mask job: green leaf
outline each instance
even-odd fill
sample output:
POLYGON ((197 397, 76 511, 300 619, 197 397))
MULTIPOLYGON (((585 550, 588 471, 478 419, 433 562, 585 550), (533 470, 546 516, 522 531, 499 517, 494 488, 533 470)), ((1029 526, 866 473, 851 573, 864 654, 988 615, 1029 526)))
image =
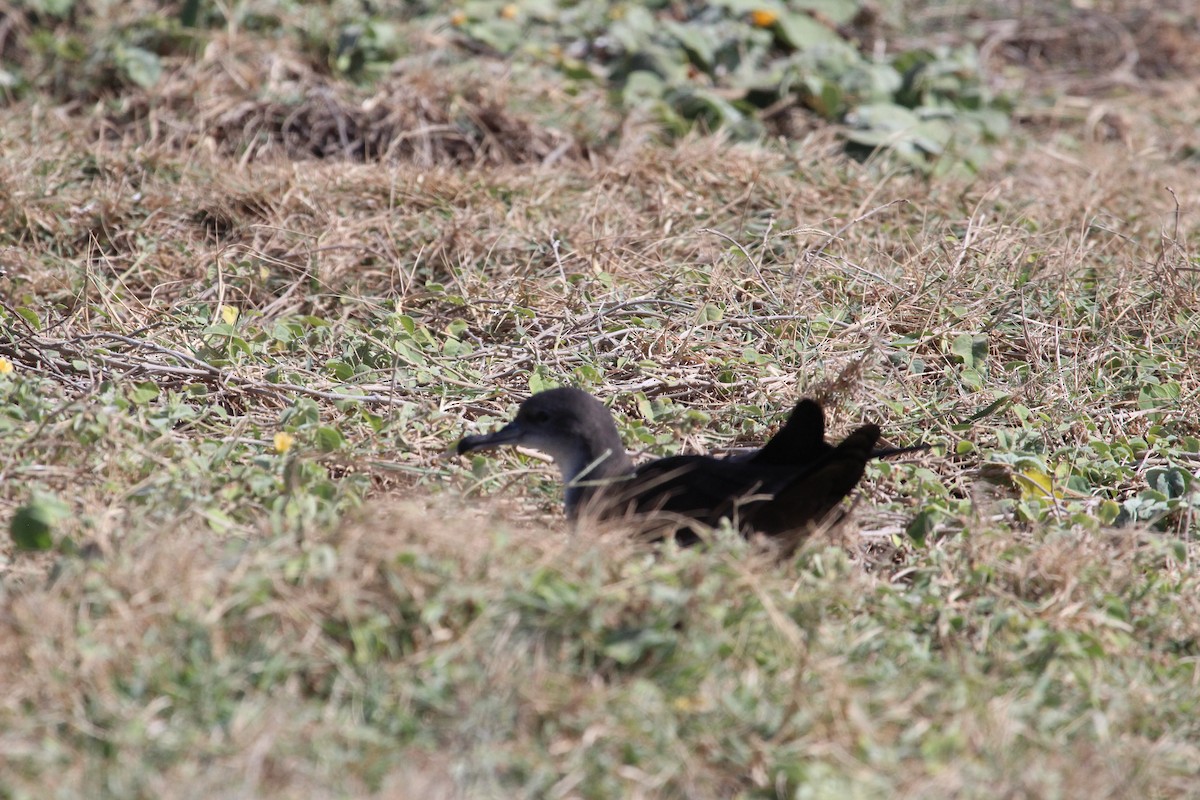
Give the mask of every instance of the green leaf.
POLYGON ((1104 500, 1097 510, 1097 516, 1104 525, 1113 525, 1117 520, 1121 511, 1121 505, 1112 500, 1104 500))
POLYGON ((1023 470, 1014 472, 1012 476, 1013 480, 1021 490, 1022 496, 1028 499, 1061 498, 1061 493, 1055 490, 1053 478, 1045 472, 1035 468, 1028 468, 1023 470))
POLYGON ((118 66, 128 79, 142 88, 151 88, 158 82, 162 73, 162 65, 157 55, 151 52, 138 47, 121 45, 117 47, 114 55, 118 66))
POLYGON ((664 26, 665 32, 675 38, 681 46, 689 52, 693 60, 697 61, 706 69, 710 68, 715 60, 718 47, 722 44, 712 29, 692 24, 682 24, 668 19, 664 26))
POLYGON ((666 85, 662 79, 654 73, 646 70, 638 70, 628 74, 621 92, 622 103, 628 107, 638 107, 662 98, 666 89, 666 85))
POLYGON ((36 312, 26 307, 17 307, 15 312, 24 319, 33 330, 37 331, 41 329, 41 322, 36 312))
POLYGON ((29 7, 34 11, 62 18, 69 14, 75 4, 75 0, 27 0, 29 7))
POLYGON ((726 127, 732 128, 735 135, 744 136, 751 135, 757 128, 757 124, 734 104, 715 92, 692 86, 677 88, 668 93, 666 99, 686 119, 703 121, 710 130, 726 127))
POLYGON ((807 82, 811 96, 807 101, 810 108, 828 120, 834 120, 841 116, 847 105, 846 95, 841 86, 833 81, 828 81, 812 76, 807 82))
POLYGON ((1159 492, 1167 498, 1178 498, 1184 496, 1187 492, 1192 479, 1191 474, 1176 467, 1155 467, 1147 470, 1146 475, 1147 482, 1150 488, 1159 492))
POLYGON ((919 546, 924 546, 929 535, 935 531, 935 512, 930 509, 925 509, 918 513, 909 524, 906 529, 906 534, 913 542, 919 546))
POLYGON ((353 377, 354 371, 352 366, 343 361, 334 359, 326 362, 326 368, 337 380, 346 381, 353 377))
POLYGON ((654 629, 620 630, 609 633, 603 646, 604 655, 621 665, 628 666, 659 650, 668 650, 675 644, 675 636, 670 632, 654 629))
POLYGON ((404 363, 417 367, 425 367, 428 363, 427 359, 416 349, 404 342, 399 341, 394 343, 393 348, 398 361, 404 363))
POLYGON ((961 358, 964 366, 977 370, 982 369, 988 352, 988 340, 986 335, 962 334, 955 338, 951 345, 951 352, 961 358))
POLYGON ((969 422, 974 422, 984 418, 990 416, 1008 405, 1011 401, 1011 395, 1005 394, 999 397, 994 401, 979 411, 971 415, 967 420, 969 422))
POLYGON ((835 24, 840 25, 850 22, 860 11, 860 0, 791 0, 791 5, 802 10, 821 14, 835 24))
POLYGON ((904 138, 906 133, 916 128, 921 122, 918 116, 912 110, 893 103, 873 103, 860 106, 847 116, 846 122, 851 128, 845 135, 853 142, 870 146, 884 146, 904 138))
POLYGON ((838 38, 836 34, 828 28, 815 21, 812 17, 804 13, 785 12, 781 14, 776 23, 776 27, 780 38, 784 43, 797 50, 804 50, 818 47, 838 38))
POLYGON ((502 53, 510 53, 524 41, 524 33, 523 26, 516 21, 499 18, 492 18, 464 26, 463 30, 476 40, 493 48, 502 53))
POLYGON ((160 391, 158 386, 152 382, 141 382, 136 385, 129 395, 131 402, 137 405, 143 405, 158 397, 160 391))
POLYGON ((316 431, 316 443, 319 449, 325 452, 330 452, 339 449, 344 446, 345 440, 342 434, 335 428, 328 426, 321 426, 316 431))
POLYGON ((212 530, 217 533, 226 533, 237 528, 238 526, 237 520, 221 509, 215 506, 210 506, 204 511, 204 516, 207 523, 212 530))
POLYGON ((17 548, 21 550, 34 551, 46 551, 52 549, 54 545, 53 532, 58 523, 70 514, 70 509, 58 498, 51 496, 41 496, 16 510, 10 522, 10 534, 17 548))
POLYGON ((585 363, 575 369, 575 374, 581 383, 599 384, 603 382, 603 372, 593 364, 585 363))
POLYGON ((179 14, 179 22, 182 27, 196 27, 199 17, 201 0, 185 0, 179 14))
POLYGON ((977 391, 982 389, 985 383, 982 374, 979 370, 972 368, 964 368, 960 373, 960 379, 965 386, 977 391))
POLYGON ((741 354, 741 359, 744 363, 751 364, 762 364, 769 363, 771 359, 767 356, 750 347, 745 347, 741 354))
POLYGON ((573 58, 563 57, 559 63, 559 68, 567 78, 577 81, 582 81, 584 80, 593 81, 597 80, 599 76, 594 73, 587 62, 573 58))
POLYGON ((653 422, 656 418, 656 412, 654 406, 649 400, 644 393, 640 392, 635 394, 636 405, 643 419, 649 422, 653 422))

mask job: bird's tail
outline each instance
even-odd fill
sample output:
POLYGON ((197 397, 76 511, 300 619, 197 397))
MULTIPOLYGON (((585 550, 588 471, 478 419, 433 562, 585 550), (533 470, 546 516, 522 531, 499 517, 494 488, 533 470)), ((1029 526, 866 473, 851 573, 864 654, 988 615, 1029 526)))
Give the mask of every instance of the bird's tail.
POLYGON ((870 455, 871 458, 886 458, 907 453, 918 452, 922 452, 931 449, 931 445, 927 444, 918 444, 916 445, 901 447, 879 448, 872 451, 870 455))

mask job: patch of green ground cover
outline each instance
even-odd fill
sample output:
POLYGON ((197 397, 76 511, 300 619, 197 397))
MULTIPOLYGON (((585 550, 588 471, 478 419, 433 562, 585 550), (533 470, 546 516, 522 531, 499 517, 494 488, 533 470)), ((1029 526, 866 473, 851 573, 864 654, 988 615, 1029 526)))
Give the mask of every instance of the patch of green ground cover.
MULTIPOLYGON (((17 18, 14 66, 3 73, 10 95, 44 91, 59 97, 106 99, 160 86, 180 64, 197 61, 223 32, 244 31, 294 50, 314 74, 334 74, 366 84, 382 81, 400 66, 440 59, 430 40, 442 47, 442 69, 454 69, 446 50, 488 49, 512 62, 514 85, 556 78, 566 94, 611 95, 611 103, 623 113, 653 117, 664 134, 681 136, 696 126, 753 139, 770 131, 796 108, 842 126, 841 132, 851 150, 867 155, 881 146, 918 169, 942 172, 986 163, 992 143, 1008 135, 1008 107, 988 90, 971 44, 866 56, 850 32, 860 8, 848 0, 828 0, 818 4, 765 2, 681 3, 508 3, 479 0, 448 8, 395 3, 372 9, 351 3, 297 4, 283 2, 234 6, 185 3, 173 13, 112 12, 103 4, 74 0, 35 5, 17 18)), ((524 99, 552 123, 560 102, 540 102, 534 93, 524 99)), ((580 132, 586 106, 578 106, 560 122, 580 132)), ((298 108, 304 93, 293 88, 283 100, 298 108)), ((455 119, 454 125, 469 127, 479 120, 455 119)), ((273 99, 260 90, 257 101, 273 99)))
POLYGON ((862 9, 854 2, 790 3, 773 2, 653 3, 520 4, 497 2, 468 2, 450 18, 452 25, 472 39, 516 58, 534 57, 558 65, 567 79, 606 82, 627 110, 652 110, 668 130, 682 134, 698 123, 708 130, 723 129, 751 138, 770 128, 770 119, 796 105, 827 119, 847 123, 843 134, 850 145, 868 153, 881 145, 916 166, 928 167, 942 155, 953 153, 940 168, 981 163, 988 157, 984 144, 1007 135, 1007 109, 986 89, 972 47, 913 50, 881 57, 864 56, 849 32, 862 9))
MULTIPOLYGON (((442 396, 490 394, 497 373, 517 378, 516 392, 573 377, 584 385, 620 393, 630 384, 693 397, 700 385, 716 390, 707 413, 718 442, 761 441, 765 426, 784 410, 760 402, 728 405, 721 401, 769 379, 788 384, 797 374, 807 386, 830 367, 890 346, 889 362, 916 380, 956 387, 960 397, 949 404, 957 426, 940 431, 961 455, 982 451, 991 462, 1009 467, 1021 497, 999 503, 1027 521, 1064 516, 1091 525, 1136 519, 1187 529, 1196 505, 1188 463, 1195 453, 1195 435, 1158 407, 1182 396, 1191 315, 1181 307, 1174 332, 1132 368, 1110 355, 1093 391, 1110 399, 1121 388, 1156 425, 1142 436, 1119 438, 1098 427, 1082 452, 1073 421, 1050 425, 1063 399, 1054 378, 1060 353, 1028 352, 1030 325, 1062 324, 1056 345, 1099 352, 1114 342, 1093 336, 1139 305, 1062 304, 1053 283, 1014 263, 1002 248, 977 260, 959 238, 962 256, 952 271, 937 263, 924 264, 916 291, 905 287, 913 264, 841 273, 801 265, 816 245, 801 248, 792 235, 770 236, 768 228, 761 246, 728 246, 721 238, 708 263, 683 263, 646 285, 603 274, 568 271, 558 259, 534 268, 549 279, 538 295, 521 296, 531 284, 507 262, 539 252, 529 241, 490 251, 495 262, 450 270, 447 284, 428 283, 405 301, 409 314, 386 310, 378 300, 330 296, 318 282, 304 287, 303 302, 355 318, 327 321, 318 316, 259 318, 253 308, 238 316, 234 306, 180 305, 173 322, 183 334, 143 344, 114 338, 106 350, 104 334, 55 338, 60 345, 87 357, 62 361, 77 380, 102 370, 113 355, 148 371, 151 377, 100 395, 123 409, 145 409, 135 422, 150 432, 189 426, 198 406, 220 426, 228 424, 219 383, 236 380, 235 407, 264 395, 291 406, 272 419, 256 421, 251 433, 267 452, 275 430, 301 434, 301 444, 322 452, 384 448, 397 430, 400 440, 431 386, 444 385, 442 396), (840 337, 866 320, 878 320, 901 335, 889 341, 840 337), (551 361, 518 343, 549 335, 560 345, 551 361), (1001 426, 980 443, 969 431, 1002 415, 1016 428, 1001 426), (494 305, 474 305, 484 294, 524 301, 496 315, 494 305), (152 374, 161 365, 145 356, 165 355, 172 369, 191 369, 190 378, 152 374), (1113 448, 1121 455, 1117 473, 1091 462, 1113 448), (531 378, 510 371, 514 356, 534 365, 531 378), (977 309, 993 307, 983 327, 973 319, 977 309), (537 305, 549 299, 560 305, 549 317, 537 305), (621 339, 596 345, 594 330, 621 339), (378 404, 398 404, 399 411, 381 413, 378 404), (669 299, 656 296, 666 284, 673 288, 669 299), (961 302, 925 303, 935 296, 961 302), (805 312, 795 312, 803 288, 805 312), (335 404, 323 413, 317 399, 335 404), (1013 275, 1011 288, 996 276, 1013 275)), ((630 442, 668 453, 692 422, 672 423, 672 403, 635 387, 621 414, 630 442)), ((917 479, 938 497, 908 524, 917 537, 963 513, 966 498, 924 473, 917 479)), ((264 259, 220 267, 209 279, 253 302, 264 259)), ((68 254, 66 242, 79 236, 72 224, 52 224, 58 203, 42 209, 45 252, 68 254)), ((121 292, 98 275, 87 278, 103 299, 91 312, 104 319, 121 292)), ((331 501, 332 485, 317 466, 310 475, 291 475, 331 501)), ((210 443, 209 473, 216 473, 236 444, 210 443)), ((160 490, 170 475, 134 475, 130 482, 148 481, 134 496, 160 490)), ((528 203, 531 183, 508 190, 510 213, 528 203)), ((904 440, 939 438, 916 416, 904 440)), ((259 476, 254 466, 248 478, 266 492, 276 491, 278 476, 259 476)), ((417 211, 418 229, 433 231, 439 211, 417 211)), ((20 350, 15 327, 8 354, 37 361, 37 350, 20 350)), ((444 443, 461 430, 446 424, 434 433, 444 443)), ((572 267, 580 263, 570 240, 560 243, 572 267)), ((43 324, 31 308, 16 308, 26 323, 43 324)), ((713 202, 737 196, 730 185, 711 195, 713 202)), ((891 408, 902 420, 913 392, 891 408)), ((604 192, 606 188, 575 182, 576 192, 604 192)), ((354 214, 361 204, 338 204, 339 212, 354 214)), ((146 224, 115 217, 111 226, 146 224)), ((1130 298, 1151 297, 1148 284, 1130 298)), ((1164 311, 1179 302, 1163 294, 1164 311)))
POLYGON ((80 325, 50 310, 44 322, 30 306, 3 310, 5 364, 11 371, 0 379, 5 412, 2 416, 7 497, 37 498, 25 508, 35 517, 33 527, 13 528, 22 546, 71 548, 73 539, 88 539, 105 529, 110 500, 96 507, 97 496, 114 497, 122 504, 145 505, 149 518, 173 517, 185 508, 204 517, 218 532, 257 520, 267 514, 282 521, 328 521, 357 504, 371 485, 368 475, 349 473, 341 462, 349 437, 367 446, 386 422, 403 425, 407 411, 372 413, 352 400, 339 408, 338 397, 354 388, 338 383, 322 393, 323 375, 342 372, 330 324, 315 318, 279 318, 260 326, 251 312, 239 317, 230 306, 184 309, 187 313, 160 315, 153 324, 132 336, 112 332, 110 309, 129 300, 115 293, 82 311, 91 324, 80 325), (52 513, 64 530, 57 540, 46 539, 39 522, 52 513), (77 515, 59 513, 57 496, 70 497, 77 515), (282 432, 294 437, 295 447, 282 446, 274 437, 282 432), (312 400, 313 393, 333 402, 323 408, 312 400))
POLYGON ((250 746, 257 744, 264 789, 322 788, 334 792, 381 789, 401 765, 440 755, 458 788, 471 796, 533 795, 570 789, 582 796, 664 795, 774 797, 802 791, 905 795, 1002 787, 1042 794, 1110 783, 1127 793, 1176 794, 1195 774, 1195 702, 1188 661, 1197 646, 1195 578, 1162 540, 1070 533, 1016 542, 1006 530, 981 528, 933 548, 901 583, 866 575, 838 548, 813 548, 783 569, 770 568, 733 535, 706 549, 656 554, 613 540, 562 542, 542 532, 482 534, 469 554, 421 513, 393 506, 299 543, 288 537, 253 547, 152 531, 136 523, 120 553, 99 561, 68 558, 56 582, 13 599, 5 618, 6 642, 24 641, 26 666, 7 702, 40 696, 39 713, 10 718, 7 735, 35 736, 57 719, 56 747, 7 756, 9 790, 36 785, 55 764, 85 763, 79 786, 104 784, 108 794, 152 792, 171 774, 217 789, 240 785, 250 746), (176 553, 171 571, 144 549, 163 535, 176 553), (207 776, 195 775, 195 751, 206 754, 207 776), (63 660, 81 664, 66 674, 48 667, 63 660), (1044 756, 1076 753, 1079 763, 1044 756))

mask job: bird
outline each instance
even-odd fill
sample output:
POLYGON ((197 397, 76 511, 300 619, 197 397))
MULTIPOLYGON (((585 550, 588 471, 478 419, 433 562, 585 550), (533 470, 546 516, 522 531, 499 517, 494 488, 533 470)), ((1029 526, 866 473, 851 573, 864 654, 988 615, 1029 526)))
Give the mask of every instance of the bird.
POLYGON ((651 542, 672 537, 683 546, 698 542, 704 529, 716 527, 726 518, 746 537, 759 533, 782 544, 789 553, 842 502, 863 477, 867 460, 925 447, 875 449, 881 433, 877 424, 862 424, 838 444, 826 442, 823 406, 812 398, 799 399, 781 430, 758 450, 722 458, 703 455, 675 455, 635 465, 623 445, 611 413, 598 399, 578 388, 562 387, 538 392, 522 402, 513 421, 490 434, 466 436, 455 446, 458 455, 506 446, 523 446, 546 453, 558 468, 565 488, 565 515, 575 525, 584 520, 627 522, 651 542))

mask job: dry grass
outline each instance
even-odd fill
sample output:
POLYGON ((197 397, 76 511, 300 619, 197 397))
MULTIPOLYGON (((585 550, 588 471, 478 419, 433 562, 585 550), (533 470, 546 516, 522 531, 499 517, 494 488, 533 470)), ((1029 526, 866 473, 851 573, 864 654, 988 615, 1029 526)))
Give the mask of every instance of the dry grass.
POLYGON ((599 93, 568 98, 542 75, 487 68, 445 73, 444 41, 416 43, 410 70, 362 90, 323 76, 306 52, 227 31, 197 58, 179 58, 159 94, 131 92, 93 107, 62 107, 34 94, 9 108, 0 134, 0 354, 15 370, 0 377, 0 517, 51 494, 61 504, 55 553, 26 553, 6 543, 0 556, 0 795, 75 796, 781 797, 815 793, 842 796, 1194 797, 1198 751, 1194 669, 1200 645, 1195 499, 1164 516, 1118 528, 1106 523, 1106 506, 1142 497, 1163 469, 1197 472, 1200 407, 1200 181, 1194 166, 1200 115, 1195 81, 1137 81, 1137 93, 1097 89, 1019 108, 1024 127, 977 177, 932 180, 845 158, 830 131, 752 145, 699 135, 663 144, 647 122, 602 111, 599 93), (798 395, 829 396, 837 432, 872 419, 895 444, 930 440, 938 453, 873 469, 844 538, 815 540, 785 564, 726 534, 697 551, 653 550, 616 536, 570 537, 561 531, 558 490, 543 464, 516 457, 461 465, 446 450, 465 431, 493 424, 538 382, 574 382, 610 400, 633 450, 720 450, 760 442, 798 395), (932 520, 923 543, 902 534, 920 513, 932 520), (285 453, 272 440, 284 429, 297 438, 285 453), (1041 475, 1054 484, 1050 498, 1031 490, 1041 475), (959 345, 982 341, 974 366, 959 345), (280 98, 311 88, 299 107, 280 98))

